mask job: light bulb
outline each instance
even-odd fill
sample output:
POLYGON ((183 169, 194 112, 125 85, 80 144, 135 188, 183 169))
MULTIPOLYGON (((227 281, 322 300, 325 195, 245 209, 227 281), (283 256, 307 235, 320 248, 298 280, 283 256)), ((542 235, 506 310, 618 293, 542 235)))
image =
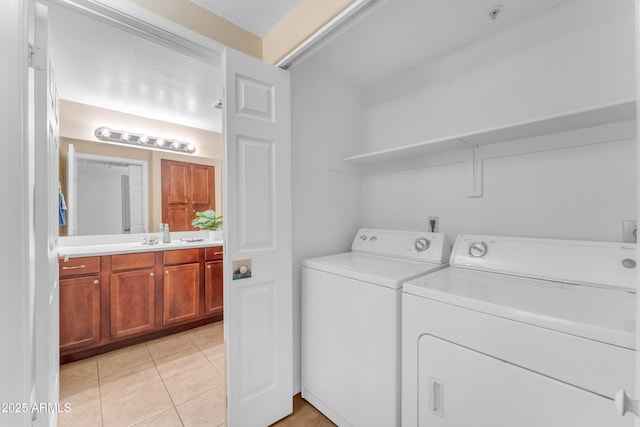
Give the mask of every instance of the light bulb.
POLYGON ((180 143, 176 141, 173 141, 171 144, 171 145, 174 149, 178 149, 180 147, 180 143))
POLYGON ((130 137, 128 133, 122 133, 120 137, 121 140, 125 141, 129 141, 130 139, 130 137))
POLYGON ((107 138, 109 138, 111 136, 111 132, 110 130, 106 128, 102 128, 99 133, 102 137, 107 138))
POLYGON ((193 153, 195 150, 195 146, 192 144, 187 144, 185 148, 187 151, 193 153))
POLYGON ((157 138, 155 142, 156 145, 160 146, 164 146, 165 144, 165 140, 161 138, 157 138))
POLYGON ((143 135, 138 138, 138 143, 144 144, 148 143, 149 139, 148 137, 143 135))

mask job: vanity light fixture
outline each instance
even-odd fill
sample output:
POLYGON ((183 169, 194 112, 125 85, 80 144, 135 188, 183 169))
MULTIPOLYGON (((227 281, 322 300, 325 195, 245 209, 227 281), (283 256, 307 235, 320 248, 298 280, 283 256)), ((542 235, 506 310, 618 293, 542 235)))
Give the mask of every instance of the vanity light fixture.
POLYGON ((102 141, 130 145, 147 147, 151 149, 158 149, 189 154, 193 154, 197 149, 192 143, 188 143, 140 134, 130 133, 132 132, 114 130, 106 127, 100 127, 95 130, 95 136, 102 141))

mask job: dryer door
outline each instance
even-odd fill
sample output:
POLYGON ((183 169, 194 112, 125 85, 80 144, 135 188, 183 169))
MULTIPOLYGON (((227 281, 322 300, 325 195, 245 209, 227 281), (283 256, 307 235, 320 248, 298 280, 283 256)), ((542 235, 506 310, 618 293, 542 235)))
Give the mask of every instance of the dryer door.
POLYGON ((620 417, 609 399, 512 364, 432 336, 424 335, 419 340, 419 425, 432 427, 439 426, 453 427, 457 426, 528 427, 563 427, 570 426, 593 427, 633 427, 633 419, 629 417, 620 417))

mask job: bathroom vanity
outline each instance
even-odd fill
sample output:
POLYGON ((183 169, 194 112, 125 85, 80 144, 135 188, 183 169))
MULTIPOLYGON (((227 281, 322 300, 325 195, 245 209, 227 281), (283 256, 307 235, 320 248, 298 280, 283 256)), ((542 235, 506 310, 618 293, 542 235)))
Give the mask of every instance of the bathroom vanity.
POLYGON ((99 244, 60 248, 59 270, 60 282, 60 352, 61 364, 188 329, 223 319, 223 242, 206 240, 197 242, 175 242, 168 244, 145 245, 136 243, 99 244))

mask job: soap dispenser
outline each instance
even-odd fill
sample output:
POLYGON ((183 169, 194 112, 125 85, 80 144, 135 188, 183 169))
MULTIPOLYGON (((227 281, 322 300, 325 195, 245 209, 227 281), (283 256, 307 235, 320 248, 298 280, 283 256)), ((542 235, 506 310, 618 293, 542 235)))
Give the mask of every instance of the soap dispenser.
POLYGON ((169 225, 167 222, 166 224, 162 224, 163 239, 163 243, 169 243, 171 242, 170 235, 169 225))

